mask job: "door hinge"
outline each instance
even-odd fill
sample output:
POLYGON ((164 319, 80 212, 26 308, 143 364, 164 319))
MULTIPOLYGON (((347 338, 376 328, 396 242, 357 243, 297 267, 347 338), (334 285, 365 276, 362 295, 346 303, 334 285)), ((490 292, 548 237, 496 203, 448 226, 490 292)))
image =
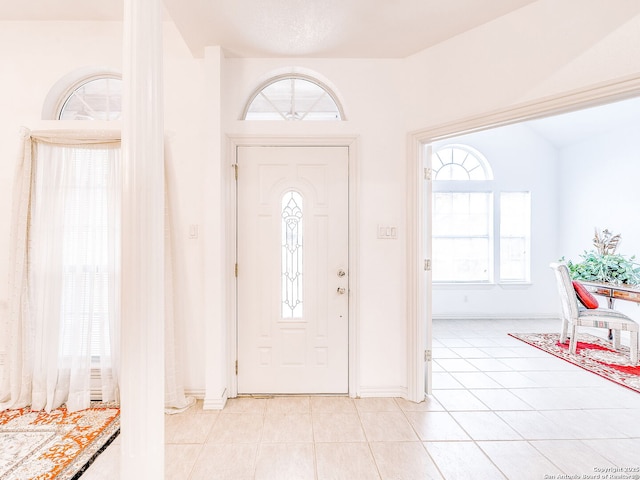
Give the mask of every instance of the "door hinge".
POLYGON ((237 279, 238 276, 238 265, 239 264, 235 263, 234 270, 234 274, 237 279))
POLYGON ((432 180, 431 179, 432 173, 432 169, 430 168, 424 168, 424 179, 428 181, 432 180))
POLYGON ((425 362, 431 361, 432 359, 432 350, 428 349, 424 351, 424 358, 425 362))
POLYGON ((238 375, 238 362, 236 359, 235 364, 235 375, 238 375))
POLYGON ((235 180, 238 180, 238 164, 233 164, 234 172, 235 180))
POLYGON ((425 259, 424 262, 424 270, 427 271, 431 271, 431 260, 429 259, 425 259))

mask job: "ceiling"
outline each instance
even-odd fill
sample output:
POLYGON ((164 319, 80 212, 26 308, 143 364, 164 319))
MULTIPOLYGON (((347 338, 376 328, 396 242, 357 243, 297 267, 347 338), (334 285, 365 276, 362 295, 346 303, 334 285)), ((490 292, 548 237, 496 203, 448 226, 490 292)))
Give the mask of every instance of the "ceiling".
MULTIPOLYGON (((173 20, 194 55, 201 56, 206 45, 221 45, 227 56, 250 57, 396 58, 402 58, 434 45, 535 2, 534 0, 164 0, 165 16, 173 20)), ((526 123, 559 148, 633 122, 640 122, 640 98, 526 123)), ((0 1, 0 21, 122 21, 124 0, 21 0, 17 1, 0 1)))
MULTIPOLYGON (((194 55, 201 56, 206 45, 218 45, 223 47, 227 56, 252 57, 279 57, 402 58, 434 45, 534 2, 535 0, 235 0, 164 0, 165 14, 174 21, 194 55)), ((69 21, 90 20, 121 21, 124 0, 9 0, 0 2, 0 20, 69 21)))
POLYGON ((635 125, 640 126, 640 97, 599 106, 526 122, 527 125, 550 142, 557 148, 563 148, 586 140, 595 136, 608 133, 635 125))

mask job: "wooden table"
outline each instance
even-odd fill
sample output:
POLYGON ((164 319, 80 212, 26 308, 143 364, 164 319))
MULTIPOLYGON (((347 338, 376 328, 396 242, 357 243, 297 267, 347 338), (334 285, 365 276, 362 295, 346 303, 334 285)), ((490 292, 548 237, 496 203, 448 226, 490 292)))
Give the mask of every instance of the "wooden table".
POLYGON ((617 285, 606 283, 589 282, 580 280, 580 282, 588 288, 593 293, 607 298, 609 308, 613 308, 614 300, 619 299, 633 302, 640 303, 640 286, 634 285, 635 286, 625 284, 617 285))
MULTIPOLYGON (((607 298, 609 308, 613 310, 614 302, 617 299, 640 303, 640 286, 635 285, 633 286, 625 284, 617 285, 606 283, 589 282, 580 280, 580 282, 584 285, 593 293, 607 298)), ((612 333, 609 329, 609 339, 612 340, 612 333)))

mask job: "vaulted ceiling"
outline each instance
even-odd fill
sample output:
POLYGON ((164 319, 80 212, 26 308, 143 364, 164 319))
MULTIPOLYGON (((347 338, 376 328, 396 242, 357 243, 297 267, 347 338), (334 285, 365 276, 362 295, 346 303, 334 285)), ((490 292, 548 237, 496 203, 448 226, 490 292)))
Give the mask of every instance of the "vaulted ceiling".
MULTIPOLYGON (((535 0, 231 0, 164 0, 166 15, 174 21, 192 52, 197 56, 201 56, 206 45, 221 45, 228 56, 251 57, 303 56, 316 57, 401 58, 417 52, 525 6, 535 0)), ((0 20, 118 21, 122 19, 123 0, 16 0, 0 2, 0 20)))

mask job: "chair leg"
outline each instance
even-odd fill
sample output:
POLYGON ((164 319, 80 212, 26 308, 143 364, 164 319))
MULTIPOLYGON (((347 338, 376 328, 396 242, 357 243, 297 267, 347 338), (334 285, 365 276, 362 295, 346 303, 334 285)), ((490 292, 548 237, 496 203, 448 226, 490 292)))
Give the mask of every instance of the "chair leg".
POLYGON ((619 350, 620 348, 620 337, 621 335, 620 330, 616 330, 613 330, 613 346, 615 350, 619 350))
POLYGON ((575 324, 571 324, 571 330, 570 347, 569 349, 571 354, 576 354, 577 344, 577 328, 575 324))
POLYGON ((638 365, 638 346, 640 333, 636 331, 630 331, 630 356, 631 364, 634 366, 638 365))
POLYGON ((560 343, 564 344, 567 340, 567 336, 568 324, 567 320, 563 318, 562 321, 562 326, 560 338, 560 343))

